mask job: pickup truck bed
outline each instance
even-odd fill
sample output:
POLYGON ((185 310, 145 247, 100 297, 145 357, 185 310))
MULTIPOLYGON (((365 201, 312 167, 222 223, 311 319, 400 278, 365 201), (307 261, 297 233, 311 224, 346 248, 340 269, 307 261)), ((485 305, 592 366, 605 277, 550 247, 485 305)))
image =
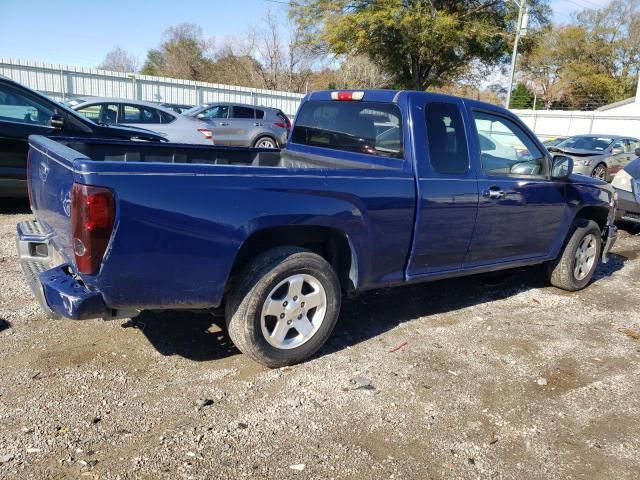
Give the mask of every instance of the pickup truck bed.
MULTIPOLYGON (((99 291, 110 311, 119 310, 173 308, 207 308, 219 306, 235 259, 244 244, 247 255, 253 247, 245 242, 254 233, 260 231, 269 236, 277 233, 269 229, 292 225, 301 227, 299 235, 313 235, 313 228, 304 229, 304 225, 342 231, 344 249, 349 247, 345 235, 358 244, 359 256, 384 255, 385 259, 371 268, 366 263, 352 268, 359 271, 357 284, 402 282, 403 276, 396 266, 405 262, 414 219, 413 181, 411 176, 400 169, 334 159, 319 159, 303 155, 282 155, 278 152, 224 147, 204 147, 165 144, 156 146, 133 142, 53 140, 42 137, 31 137, 30 178, 39 185, 32 190, 31 199, 41 229, 50 242, 50 246, 69 266, 74 263, 69 214, 71 184, 101 185, 117 192, 116 227, 109 249, 105 254, 100 274, 83 276, 83 283, 92 291, 99 291), (292 162, 294 167, 274 166, 292 162), (264 162, 271 166, 255 166, 264 162), (384 235, 388 229, 396 233, 384 235), (371 242, 372 234, 379 239, 371 242)), ((74 303, 58 314, 72 318, 86 318, 111 315, 104 308, 74 312, 74 303)))
POLYGON ((571 175, 572 160, 558 156, 554 161, 534 135, 510 112, 479 102, 419 92, 368 91, 364 92, 317 92, 306 97, 299 110, 287 148, 280 151, 126 142, 30 137, 29 170, 30 200, 38 222, 18 225, 18 247, 32 287, 50 314, 74 319, 131 316, 144 309, 210 309, 225 306, 230 336, 241 350, 265 365, 280 366, 305 360, 325 342, 339 315, 341 292, 350 292, 549 262, 550 282, 569 291, 584 288, 615 240, 613 189, 601 180, 571 175))

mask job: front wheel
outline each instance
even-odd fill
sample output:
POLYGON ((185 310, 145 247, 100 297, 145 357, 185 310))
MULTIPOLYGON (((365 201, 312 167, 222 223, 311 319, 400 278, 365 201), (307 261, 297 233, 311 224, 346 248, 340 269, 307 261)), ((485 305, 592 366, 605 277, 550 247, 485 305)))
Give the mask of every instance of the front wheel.
POLYGON ((598 164, 594 169, 591 174, 591 177, 600 179, 606 181, 608 177, 608 173, 607 168, 605 164, 598 164))
POLYGON ((594 220, 578 220, 573 227, 573 231, 559 258, 549 266, 549 280, 552 285, 567 291, 576 291, 585 287, 592 278, 600 258, 602 247, 600 228, 594 220))
POLYGON ((226 315, 229 335, 236 346, 244 353, 259 363, 272 368, 298 363, 310 357, 326 342, 336 323, 340 308, 341 294, 339 282, 331 265, 319 255, 297 247, 279 247, 268 251, 256 258, 244 271, 227 304, 226 315))

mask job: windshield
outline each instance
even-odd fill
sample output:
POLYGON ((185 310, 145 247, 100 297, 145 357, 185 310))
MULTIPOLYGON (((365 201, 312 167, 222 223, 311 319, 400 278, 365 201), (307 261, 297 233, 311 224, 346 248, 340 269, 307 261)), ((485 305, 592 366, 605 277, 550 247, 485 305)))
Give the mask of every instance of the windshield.
POLYGON ((585 136, 574 136, 576 137, 571 137, 561 142, 556 146, 559 148, 568 148, 595 151, 604 151, 610 146, 614 139, 607 137, 585 136))

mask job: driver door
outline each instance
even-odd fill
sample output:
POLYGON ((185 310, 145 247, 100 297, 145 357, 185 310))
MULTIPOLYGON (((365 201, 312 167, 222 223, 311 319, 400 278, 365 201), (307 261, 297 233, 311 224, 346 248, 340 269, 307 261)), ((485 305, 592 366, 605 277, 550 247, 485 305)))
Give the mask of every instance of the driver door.
POLYGON ((463 265, 469 267, 511 262, 545 256, 554 248, 566 209, 564 182, 550 180, 551 161, 543 150, 520 124, 511 118, 494 112, 474 110, 473 115, 475 130, 478 140, 481 167, 478 179, 479 201, 478 212, 474 234, 463 265))
POLYGON ((198 116, 200 119, 207 122, 213 134, 213 140, 216 145, 229 145, 231 140, 231 121, 229 120, 230 112, 230 105, 217 104, 219 105, 214 105, 201 112, 198 116))
POLYGON ((611 148, 611 155, 608 164, 608 173, 610 179, 630 161, 634 159, 634 149, 632 149, 630 139, 621 139, 614 142, 611 148))

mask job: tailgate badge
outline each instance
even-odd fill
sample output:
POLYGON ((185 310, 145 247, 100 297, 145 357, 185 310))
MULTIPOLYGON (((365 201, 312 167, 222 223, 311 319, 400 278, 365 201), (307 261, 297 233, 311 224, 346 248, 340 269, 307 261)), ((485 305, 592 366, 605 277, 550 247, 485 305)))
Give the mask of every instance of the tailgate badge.
POLYGON ((64 212, 69 218, 71 214, 71 194, 69 190, 65 193, 61 192, 60 195, 64 212))
POLYGON ((42 162, 41 161, 39 168, 39 175, 42 182, 45 182, 49 173, 50 169, 46 163, 42 162))

